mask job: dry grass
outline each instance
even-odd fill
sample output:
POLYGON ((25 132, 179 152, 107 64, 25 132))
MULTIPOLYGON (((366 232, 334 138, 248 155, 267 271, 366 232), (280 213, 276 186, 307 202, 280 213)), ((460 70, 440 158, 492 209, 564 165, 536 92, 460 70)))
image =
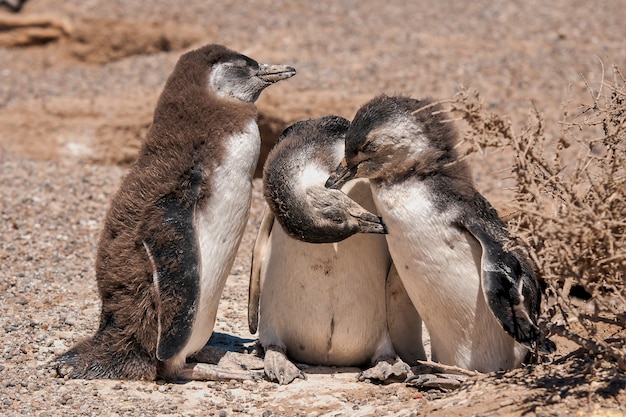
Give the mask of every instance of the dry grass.
POLYGON ((580 105, 572 115, 566 106, 561 124, 555 129, 556 135, 546 134, 541 113, 533 105, 525 127, 518 133, 507 118, 488 112, 478 92, 463 90, 450 103, 452 112, 464 121, 466 129, 465 140, 466 156, 486 148, 512 149, 515 187, 515 203, 518 209, 509 220, 510 228, 525 245, 547 287, 547 306, 542 317, 544 329, 573 341, 596 359, 607 359, 626 372, 626 188, 625 175, 626 153, 626 82, 619 69, 614 66, 611 81, 603 79, 596 92, 588 85, 591 103, 580 105), (583 293, 584 302, 573 295, 583 293))

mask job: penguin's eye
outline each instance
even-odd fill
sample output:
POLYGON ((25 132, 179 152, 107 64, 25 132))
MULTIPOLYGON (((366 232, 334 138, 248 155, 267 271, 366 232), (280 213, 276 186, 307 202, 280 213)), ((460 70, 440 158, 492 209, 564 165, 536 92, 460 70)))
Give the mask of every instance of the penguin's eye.
POLYGON ((249 71, 257 71, 259 67, 259 64, 255 61, 246 57, 242 57, 242 58, 232 61, 231 62, 231 63, 235 68, 244 70, 249 71))
POLYGON ((239 75, 245 75, 249 73, 251 68, 250 67, 245 61, 237 61, 226 64, 227 67, 229 72, 239 75))

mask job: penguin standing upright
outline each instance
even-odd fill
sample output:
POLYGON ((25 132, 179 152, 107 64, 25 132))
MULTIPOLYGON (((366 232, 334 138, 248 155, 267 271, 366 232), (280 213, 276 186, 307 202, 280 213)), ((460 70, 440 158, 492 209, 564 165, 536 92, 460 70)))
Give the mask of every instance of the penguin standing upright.
POLYGON ((520 250, 508 248, 511 240, 505 224, 481 194, 475 190, 468 165, 459 159, 455 148, 458 138, 453 126, 445 120, 441 107, 430 100, 417 100, 406 97, 381 95, 362 106, 357 113, 346 136, 345 158, 325 185, 336 188, 351 178, 369 178, 376 206, 388 229, 387 241, 392 258, 407 292, 428 328, 434 358, 442 363, 484 372, 513 368, 520 365, 528 350, 540 339, 536 324, 541 296, 540 288, 529 261, 520 250))
POLYGON ((404 377, 410 372, 407 364, 425 358, 421 337, 421 321, 392 266, 380 218, 369 211, 375 209, 368 180, 355 180, 344 187, 343 191, 326 189, 324 183, 343 155, 345 134, 350 122, 336 115, 299 122, 286 129, 269 155, 264 168, 264 192, 269 208, 265 213, 254 248, 249 301, 249 323, 252 334, 259 330, 259 340, 265 351, 265 372, 269 379, 284 384, 305 376, 290 360, 315 365, 340 366, 371 366, 361 374, 361 378, 384 380, 393 375, 404 377))
POLYGON ((55 360, 58 374, 72 378, 153 379, 160 377, 170 380, 211 378, 213 371, 202 364, 185 365, 186 358, 203 348, 212 333, 220 297, 235 256, 249 214, 252 176, 260 152, 260 139, 255 101, 267 86, 295 75, 295 69, 284 65, 264 65, 219 45, 208 45, 182 55, 166 83, 155 109, 153 123, 141 147, 137 160, 126 175, 109 208, 99 242, 96 263, 96 276, 102 304, 100 324, 95 335, 81 342, 55 360))

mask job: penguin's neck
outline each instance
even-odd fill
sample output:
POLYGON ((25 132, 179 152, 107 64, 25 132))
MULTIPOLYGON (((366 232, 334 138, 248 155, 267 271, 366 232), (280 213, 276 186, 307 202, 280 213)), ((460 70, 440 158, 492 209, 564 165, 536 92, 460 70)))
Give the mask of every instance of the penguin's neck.
POLYGON ((306 151, 301 153, 291 161, 291 173, 294 178, 298 178, 298 188, 304 190, 312 186, 317 186, 324 187, 325 182, 344 156, 344 152, 345 146, 343 140, 324 146, 319 145, 321 144, 311 145, 306 151))
POLYGON ((327 147, 320 149, 313 147, 308 147, 305 143, 305 147, 284 161, 286 174, 283 179, 284 183, 279 191, 282 198, 286 198, 290 200, 285 207, 289 210, 302 210, 302 202, 308 202, 308 193, 311 188, 324 189, 326 181, 334 168, 339 162, 343 156, 343 146, 327 147))
POLYGON ((394 189, 406 187, 416 187, 426 189, 430 188, 432 193, 451 196, 453 200, 471 198, 475 192, 475 188, 469 164, 462 160, 458 160, 455 156, 437 152, 424 154, 419 158, 408 158, 392 167, 381 177, 371 180, 373 185, 381 189, 394 189))
POLYGON ((241 132, 237 132, 225 138, 224 149, 225 155, 223 160, 214 172, 211 173, 212 176, 222 176, 226 183, 231 182, 234 187, 245 184, 249 187, 255 169, 259 158, 261 141, 259 129, 255 119, 250 119, 241 132))

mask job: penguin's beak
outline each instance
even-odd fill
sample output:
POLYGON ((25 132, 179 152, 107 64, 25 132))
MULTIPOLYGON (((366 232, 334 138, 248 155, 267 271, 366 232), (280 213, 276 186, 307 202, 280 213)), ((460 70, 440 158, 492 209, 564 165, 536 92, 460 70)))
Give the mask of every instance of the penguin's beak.
POLYGON ((345 157, 332 175, 330 176, 325 184, 325 188, 336 189, 340 189, 344 184, 355 176, 357 168, 355 165, 352 169, 348 167, 345 157))
POLYGON ((380 217, 368 212, 359 213, 356 217, 359 224, 359 233, 387 234, 388 231, 381 217, 380 217))
POLYGON ((271 84, 279 81, 285 79, 292 77, 296 74, 296 70, 292 67, 285 65, 277 65, 259 64, 259 70, 256 76, 264 81, 271 84))

